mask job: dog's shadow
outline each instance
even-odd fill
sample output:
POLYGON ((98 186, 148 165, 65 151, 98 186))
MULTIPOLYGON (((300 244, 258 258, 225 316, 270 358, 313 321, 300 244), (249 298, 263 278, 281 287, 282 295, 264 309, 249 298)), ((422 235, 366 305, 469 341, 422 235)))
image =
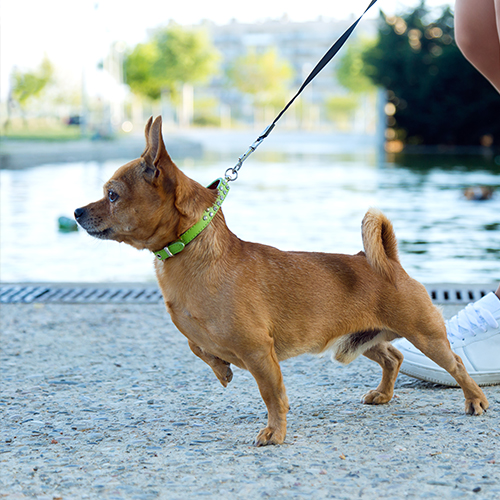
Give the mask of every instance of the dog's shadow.
POLYGON ((395 386, 395 390, 402 389, 414 389, 428 391, 456 389, 460 389, 460 386, 450 386, 444 385, 437 383, 416 379, 400 373, 396 381, 395 386))

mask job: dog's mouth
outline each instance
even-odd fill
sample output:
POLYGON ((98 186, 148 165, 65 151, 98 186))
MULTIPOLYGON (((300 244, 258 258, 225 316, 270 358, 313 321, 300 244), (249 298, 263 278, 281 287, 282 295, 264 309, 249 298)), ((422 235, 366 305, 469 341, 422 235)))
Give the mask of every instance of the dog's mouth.
POLYGON ((101 239, 110 239, 111 235, 113 234, 113 230, 110 228, 108 228, 100 231, 92 230, 86 230, 89 235, 96 238, 101 239))

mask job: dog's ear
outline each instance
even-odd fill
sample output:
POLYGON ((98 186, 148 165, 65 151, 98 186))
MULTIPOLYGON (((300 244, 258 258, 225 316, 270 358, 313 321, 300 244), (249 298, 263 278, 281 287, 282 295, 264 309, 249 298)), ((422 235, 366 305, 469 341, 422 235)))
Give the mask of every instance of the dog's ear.
POLYGON ((162 135, 162 119, 159 115, 153 122, 151 117, 146 126, 145 132, 146 136, 146 148, 142 156, 145 161, 145 177, 148 182, 154 182, 159 176, 162 169, 167 176, 171 176, 175 173, 170 171, 175 167, 165 147, 162 135))
POLYGON ((148 120, 148 121, 145 127, 145 138, 146 144, 145 149, 141 155, 141 157, 144 157, 147 152, 149 148, 149 134, 153 121, 153 117, 151 116, 148 120))
POLYGON ((151 184, 155 183, 156 179, 159 177, 160 173, 160 169, 157 168, 153 165, 146 161, 142 163, 143 169, 143 175, 146 181, 151 184))

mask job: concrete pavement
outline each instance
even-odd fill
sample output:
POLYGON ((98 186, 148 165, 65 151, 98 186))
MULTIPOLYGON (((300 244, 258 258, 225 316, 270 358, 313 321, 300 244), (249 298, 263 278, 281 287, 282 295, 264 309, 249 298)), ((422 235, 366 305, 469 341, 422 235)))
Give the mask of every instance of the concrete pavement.
MULTIPOLYGON (((345 367, 334 364, 328 357, 301 356, 281 363, 291 407, 285 445, 255 449, 252 444, 258 430, 266 424, 266 410, 252 376, 235 368, 233 382, 224 390, 208 366, 192 354, 184 337, 174 328, 162 304, 69 304, 36 302, 29 304, 1 304, 0 498, 72 499, 303 498, 311 499, 326 498, 469 498, 494 500, 500 498, 500 386, 484 388, 492 408, 482 417, 465 416, 462 390, 421 382, 400 374, 394 398, 388 405, 370 406, 359 403, 362 395, 379 384, 380 367, 362 357, 345 367)), ((445 316, 453 315, 460 306, 445 306, 445 316)))

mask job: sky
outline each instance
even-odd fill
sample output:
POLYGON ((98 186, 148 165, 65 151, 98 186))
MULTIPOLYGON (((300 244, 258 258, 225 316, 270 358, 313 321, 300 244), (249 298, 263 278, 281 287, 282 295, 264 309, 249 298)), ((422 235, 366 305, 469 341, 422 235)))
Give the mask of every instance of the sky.
MULTIPOLYGON (((360 15, 369 4, 369 0, 308 0, 304 2, 277 0, 225 1, 219 0, 65 0, 1 0, 0 5, 0 98, 4 100, 8 91, 9 79, 13 66, 25 70, 37 68, 45 55, 61 70, 78 79, 82 66, 104 59, 111 42, 122 41, 128 46, 132 46, 146 39, 148 30, 165 24, 172 20, 180 24, 197 24, 205 18, 219 24, 224 24, 233 19, 243 22, 256 22, 267 18, 277 19, 286 14, 293 21, 315 20, 319 17, 342 19, 360 15)), ((378 0, 366 17, 375 17, 380 9, 389 14, 400 12, 417 5, 421 0, 378 0)), ((426 0, 429 7, 454 4, 448 0, 426 0)))

